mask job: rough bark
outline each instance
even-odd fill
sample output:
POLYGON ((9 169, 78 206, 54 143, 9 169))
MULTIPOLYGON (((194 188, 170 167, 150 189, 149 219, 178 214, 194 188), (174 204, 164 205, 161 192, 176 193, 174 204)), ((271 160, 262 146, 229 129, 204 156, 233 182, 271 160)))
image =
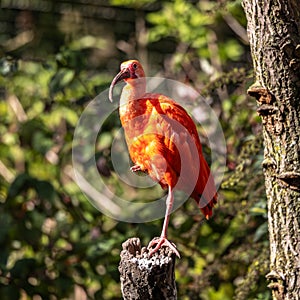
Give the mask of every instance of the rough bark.
POLYGON ((150 257, 149 258, 148 251, 145 247, 141 248, 140 240, 137 238, 131 238, 122 244, 121 259, 119 266, 122 294, 124 300, 148 300, 152 299, 161 300, 177 300, 177 295, 174 272, 175 266, 175 254, 171 252, 169 248, 162 247, 157 253, 150 257))
POLYGON ((272 289, 273 299, 300 299, 300 164, 300 65, 300 4, 299 0, 276 1, 272 0, 244 0, 243 4, 248 22, 248 34, 250 42, 256 81, 249 89, 248 94, 256 98, 258 107, 257 112, 262 117, 264 144, 264 159, 263 164, 268 204, 268 217, 270 248, 270 273, 266 276, 270 281, 269 287, 272 289))

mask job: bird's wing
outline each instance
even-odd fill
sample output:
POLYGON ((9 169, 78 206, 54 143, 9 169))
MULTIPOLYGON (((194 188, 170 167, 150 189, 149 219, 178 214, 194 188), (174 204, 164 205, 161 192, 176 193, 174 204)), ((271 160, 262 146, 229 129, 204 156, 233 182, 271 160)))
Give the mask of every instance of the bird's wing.
MULTIPOLYGON (((196 201, 206 217, 210 217, 212 213, 212 208, 217 200, 217 195, 214 180, 212 176, 208 165, 202 153, 202 148, 196 127, 194 122, 184 108, 168 97, 161 95, 155 95, 151 101, 157 113, 161 115, 165 118, 166 122, 170 124, 170 133, 166 133, 171 136, 169 144, 170 149, 177 147, 178 149, 176 156, 172 155, 167 158, 168 163, 172 165, 177 174, 181 173, 186 180, 183 180, 183 185, 194 184, 194 190, 192 196, 196 201), (187 168, 178 162, 178 161, 188 165, 187 168), (195 184, 195 177, 197 181, 195 184)), ((171 154, 176 153, 176 151, 172 151, 171 154)))
POLYGON ((190 116, 182 106, 170 98, 163 95, 157 94, 152 94, 151 93, 152 97, 149 97, 149 100, 154 107, 158 114, 166 115, 166 116, 171 119, 183 125, 182 126, 186 128, 191 135, 196 135, 198 138, 198 135, 196 127, 194 122, 190 116))
POLYGON ((176 182, 180 174, 184 176, 181 176, 178 188, 191 192, 189 186, 195 186, 199 173, 200 163, 201 165, 199 154, 202 154, 201 146, 196 127, 193 121, 183 107, 168 97, 158 94, 146 94, 148 111, 151 112, 148 123, 147 130, 154 132, 160 137, 160 145, 157 149, 161 150, 169 169, 172 170, 173 176, 176 176, 176 182))

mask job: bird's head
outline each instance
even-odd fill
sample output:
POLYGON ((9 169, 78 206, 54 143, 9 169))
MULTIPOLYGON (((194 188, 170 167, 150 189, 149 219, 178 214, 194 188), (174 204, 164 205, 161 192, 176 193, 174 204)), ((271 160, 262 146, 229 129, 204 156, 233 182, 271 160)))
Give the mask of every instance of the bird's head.
POLYGON ((142 66, 138 60, 130 60, 123 62, 120 67, 120 71, 114 78, 110 86, 109 93, 109 98, 112 103, 113 99, 112 96, 113 94, 113 89, 115 85, 119 82, 123 80, 127 83, 139 82, 137 80, 137 79, 144 78, 145 74, 142 66))

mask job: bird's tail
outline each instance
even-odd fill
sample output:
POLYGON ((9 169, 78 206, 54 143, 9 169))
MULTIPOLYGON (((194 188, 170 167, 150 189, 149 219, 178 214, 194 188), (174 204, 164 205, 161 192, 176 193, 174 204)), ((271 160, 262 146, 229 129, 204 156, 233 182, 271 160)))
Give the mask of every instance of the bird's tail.
POLYGON ((207 220, 212 216, 212 210, 214 206, 217 202, 217 197, 218 197, 214 180, 213 176, 210 171, 208 164, 202 156, 200 156, 200 170, 199 175, 196 186, 192 194, 192 196, 195 200, 198 206, 201 210, 207 220))

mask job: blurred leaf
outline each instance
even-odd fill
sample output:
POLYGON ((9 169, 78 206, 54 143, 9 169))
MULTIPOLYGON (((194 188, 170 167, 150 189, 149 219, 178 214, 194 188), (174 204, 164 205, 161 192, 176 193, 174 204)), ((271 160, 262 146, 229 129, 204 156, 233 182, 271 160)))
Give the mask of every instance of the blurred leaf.
POLYGON ((32 143, 33 149, 42 154, 46 154, 46 153, 53 145, 54 144, 51 138, 48 138, 44 132, 40 131, 35 131, 32 137, 32 143))
POLYGON ((34 135, 37 134, 37 135, 36 139, 41 135, 44 137, 49 135, 49 129, 47 129, 45 125, 39 118, 35 118, 27 121, 21 124, 20 129, 20 138, 23 145, 24 146, 31 146, 34 144, 39 148, 38 144, 37 146, 38 141, 36 140, 34 142, 34 135))
POLYGON ((8 199, 13 198, 20 194, 23 191, 28 189, 31 184, 32 179, 27 173, 23 173, 23 174, 18 175, 15 179, 11 184, 9 188, 7 197, 8 199))
POLYGON ((8 237, 10 229, 10 228, 12 221, 12 217, 6 213, 2 212, 1 211, 0 226, 0 244, 2 244, 5 240, 6 237, 8 237))
MULTIPOLYGON (((59 71, 69 69, 69 71, 73 70, 77 71, 85 68, 85 62, 86 58, 85 55, 83 55, 82 51, 75 49, 71 49, 72 44, 68 47, 63 47, 59 53, 57 53, 56 57, 56 61, 59 67, 59 71)), ((76 41, 73 42, 76 44, 76 41)), ((86 40, 87 36, 85 36, 86 40)))
POLYGON ((68 69, 64 68, 59 70, 58 71, 51 79, 49 85, 50 93, 53 95, 63 90, 66 86, 70 84, 74 78, 75 74, 75 71, 71 69, 68 69))
POLYGON ((46 199, 51 201, 54 199, 55 193, 54 187, 49 182, 41 180, 39 180, 30 176, 26 173, 24 173, 17 176, 10 186, 7 197, 8 199, 13 198, 30 188, 32 188, 36 190, 38 194, 41 199, 46 199))
POLYGON ((11 75, 12 74, 18 70, 18 62, 17 60, 12 58, 13 57, 3 57, 1 58, 0 59, 0 74, 3 76, 11 75))
POLYGON ((224 61, 228 61, 226 60, 230 59, 234 61, 238 61, 243 53, 244 53, 244 51, 241 45, 235 40, 232 39, 226 42, 226 44, 220 46, 220 53, 221 59, 224 61))
POLYGON ((46 181, 39 180, 35 180, 34 182, 35 184, 35 188, 40 198, 43 199, 51 201, 53 201, 56 193, 55 194, 55 190, 52 184, 46 181))
POLYGON ((267 222, 266 222, 262 224, 256 229, 253 239, 254 242, 258 242, 262 237, 268 233, 268 226, 267 222))
POLYGON ((24 259, 17 260, 13 267, 10 271, 12 277, 15 278, 26 279, 30 273, 34 271, 36 269, 37 263, 35 259, 31 258, 22 258, 24 259))
MULTIPOLYGON (((104 40, 101 38, 90 35, 87 35, 83 37, 73 41, 70 45, 71 48, 75 50, 77 50, 94 47, 96 48, 103 49, 106 45, 105 40, 104 40)), ((79 51, 78 53, 80 53, 79 51)))

